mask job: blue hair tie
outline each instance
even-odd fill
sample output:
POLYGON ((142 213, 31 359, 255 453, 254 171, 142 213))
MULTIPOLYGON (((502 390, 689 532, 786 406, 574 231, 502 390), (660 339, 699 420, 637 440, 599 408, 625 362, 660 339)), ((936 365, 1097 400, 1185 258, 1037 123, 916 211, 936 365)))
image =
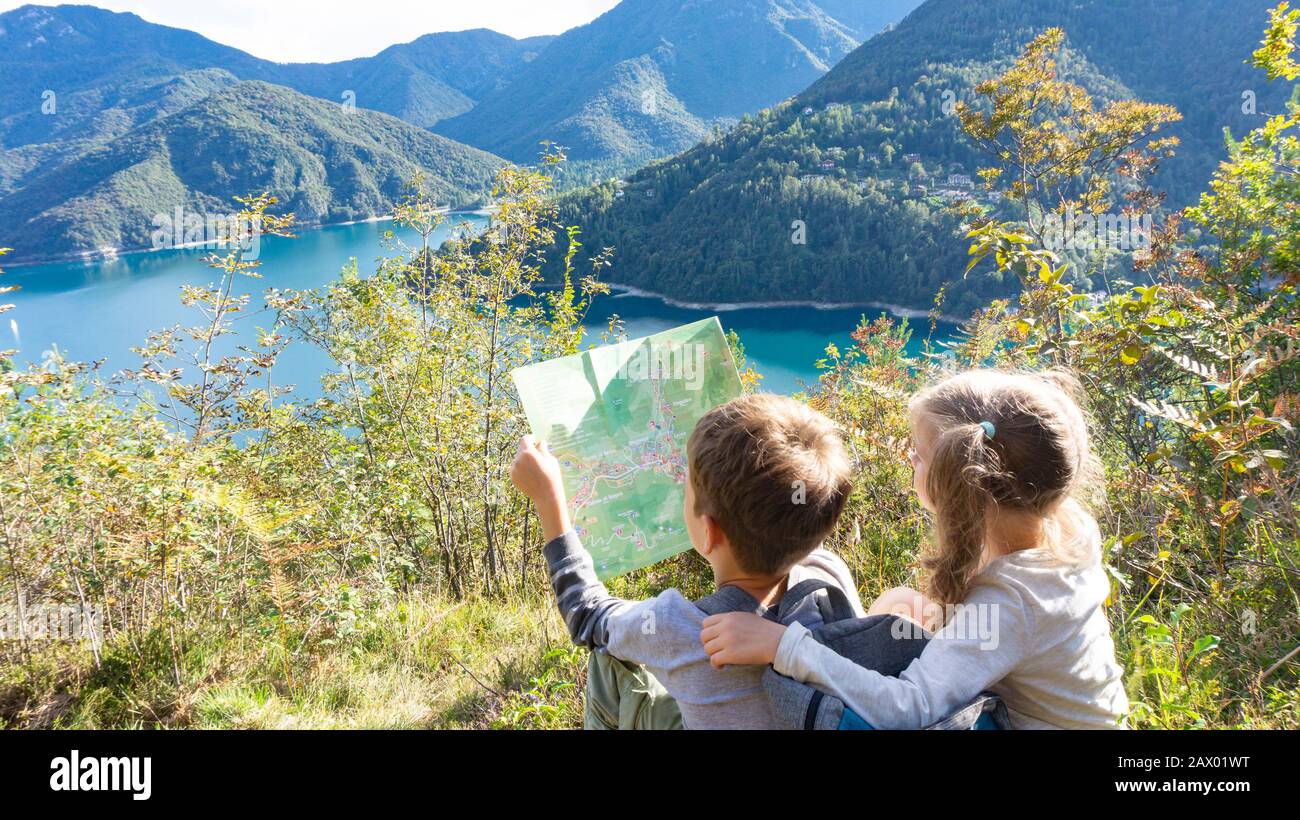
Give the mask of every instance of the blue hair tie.
POLYGON ((992 441, 996 434, 996 429, 993 423, 987 420, 979 422, 979 426, 983 429, 985 438, 987 440, 992 441))

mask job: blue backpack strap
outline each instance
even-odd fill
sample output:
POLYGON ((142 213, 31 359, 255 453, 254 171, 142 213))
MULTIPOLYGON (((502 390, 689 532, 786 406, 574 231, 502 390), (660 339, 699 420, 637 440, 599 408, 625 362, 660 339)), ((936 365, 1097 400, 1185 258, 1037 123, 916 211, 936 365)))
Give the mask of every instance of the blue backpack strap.
POLYGON ((837 728, 840 730, 874 730, 875 728, 854 712, 846 707, 843 711, 840 722, 837 728))
MULTIPOLYGON (((1005 706, 999 697, 989 692, 985 692, 946 718, 926 728, 930 730, 996 730, 1011 729, 1005 706)), ((844 706, 836 729, 843 730, 871 730, 875 728, 854 712, 844 706)), ((816 712, 822 701, 819 691, 810 703, 806 729, 815 728, 816 712)))
POLYGON ((725 586, 710 595, 695 601, 695 605, 707 615, 714 615, 735 612, 747 612, 759 614, 763 609, 759 602, 750 595, 739 588, 734 586, 725 586))
POLYGON ((831 623, 854 618, 856 615, 846 594, 839 586, 824 580, 816 579, 807 579, 787 590, 779 605, 776 619, 785 624, 789 612, 809 596, 824 590, 827 594, 827 601, 829 605, 829 612, 822 608, 824 623, 831 623))
POLYGON ((830 612, 821 607, 825 622, 829 623, 855 617, 851 604, 845 593, 837 586, 824 580, 808 579, 787 590, 777 606, 765 609, 752 596, 735 586, 725 586, 712 594, 696 601, 695 605, 708 615, 741 612, 760 614, 770 620, 785 622, 788 613, 808 597, 825 589, 830 612))

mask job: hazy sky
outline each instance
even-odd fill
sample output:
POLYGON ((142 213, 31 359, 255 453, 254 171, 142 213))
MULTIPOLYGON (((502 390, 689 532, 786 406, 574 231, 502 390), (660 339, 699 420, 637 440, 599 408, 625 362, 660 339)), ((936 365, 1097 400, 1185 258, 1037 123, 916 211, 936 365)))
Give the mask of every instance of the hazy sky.
MULTIPOLYGON (((371 55, 394 43, 406 42, 429 32, 489 28, 516 37, 558 33, 589 21, 615 6, 619 0, 362 0, 208 0, 197 2, 171 0, 89 0, 89 4, 116 11, 131 11, 151 22, 192 30, 218 42, 243 49, 259 57, 281 61, 331 61, 371 55)), ((24 5, 22 1, 0 0, 0 13, 24 5)))

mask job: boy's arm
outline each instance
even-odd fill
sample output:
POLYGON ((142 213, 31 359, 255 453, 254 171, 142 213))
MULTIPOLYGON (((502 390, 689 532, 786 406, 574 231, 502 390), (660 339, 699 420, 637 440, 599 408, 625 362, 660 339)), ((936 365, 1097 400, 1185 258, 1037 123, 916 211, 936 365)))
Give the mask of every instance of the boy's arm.
POLYGON ((608 633, 605 623, 613 612, 631 605, 610 595, 597 577, 590 554, 583 548, 570 522, 558 461, 550 453, 545 442, 539 442, 532 436, 525 436, 520 442, 511 473, 512 483, 533 502, 547 543, 543 551, 561 615, 574 642, 592 648, 606 646, 608 633))
POLYGON ((570 522, 558 463, 545 446, 528 435, 521 442, 511 474, 513 484, 533 501, 547 542, 544 553, 560 613, 574 642, 593 649, 603 647, 614 657, 664 670, 678 668, 702 660, 702 651, 695 637, 703 614, 673 589, 647 601, 631 602, 611 596, 597 577, 591 556, 582 546, 570 522))
POLYGON ((694 674, 689 670, 708 669, 707 659, 697 637, 704 613, 672 588, 651 599, 631 601, 611 596, 596 576, 592 559, 572 531, 548 543, 544 551, 560 612, 574 642, 592 649, 601 648, 615 658, 644 666, 676 697, 681 698, 688 688, 699 685, 680 676, 694 674))
POLYGON ((592 649, 609 645, 609 620, 619 614, 628 615, 635 605, 631 602, 611 596, 597 577, 591 556, 581 544, 575 532, 570 530, 550 541, 545 547, 543 553, 548 565, 551 583, 561 615, 574 642, 592 649))
POLYGON ((887 677, 852 662, 817 641, 799 624, 791 624, 782 636, 773 664, 776 671, 832 694, 874 727, 885 729, 921 728, 940 720, 1007 675, 1028 654, 1032 627, 1022 599, 1012 590, 1000 587, 982 587, 971 595, 966 606, 993 607, 991 621, 976 609, 977 616, 964 620, 960 612, 929 643, 922 654, 897 678, 887 677), (995 624, 992 635, 971 635, 973 624, 995 624))

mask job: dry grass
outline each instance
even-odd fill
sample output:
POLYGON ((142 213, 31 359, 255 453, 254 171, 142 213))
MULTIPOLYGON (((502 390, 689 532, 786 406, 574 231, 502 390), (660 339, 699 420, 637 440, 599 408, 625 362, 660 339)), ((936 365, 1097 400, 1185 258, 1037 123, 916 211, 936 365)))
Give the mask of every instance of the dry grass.
POLYGON ((51 648, 30 663, 10 665, 0 689, 0 724, 16 728, 58 728, 159 727, 286 729, 564 728, 581 726, 581 680, 586 655, 572 648, 552 604, 548 600, 451 602, 413 596, 387 608, 346 638, 327 639, 310 645, 289 660, 294 684, 285 683, 282 653, 275 643, 235 636, 228 641, 197 637, 188 644, 181 662, 182 686, 122 661, 110 648, 100 669, 95 669, 88 652, 76 647, 51 648))

